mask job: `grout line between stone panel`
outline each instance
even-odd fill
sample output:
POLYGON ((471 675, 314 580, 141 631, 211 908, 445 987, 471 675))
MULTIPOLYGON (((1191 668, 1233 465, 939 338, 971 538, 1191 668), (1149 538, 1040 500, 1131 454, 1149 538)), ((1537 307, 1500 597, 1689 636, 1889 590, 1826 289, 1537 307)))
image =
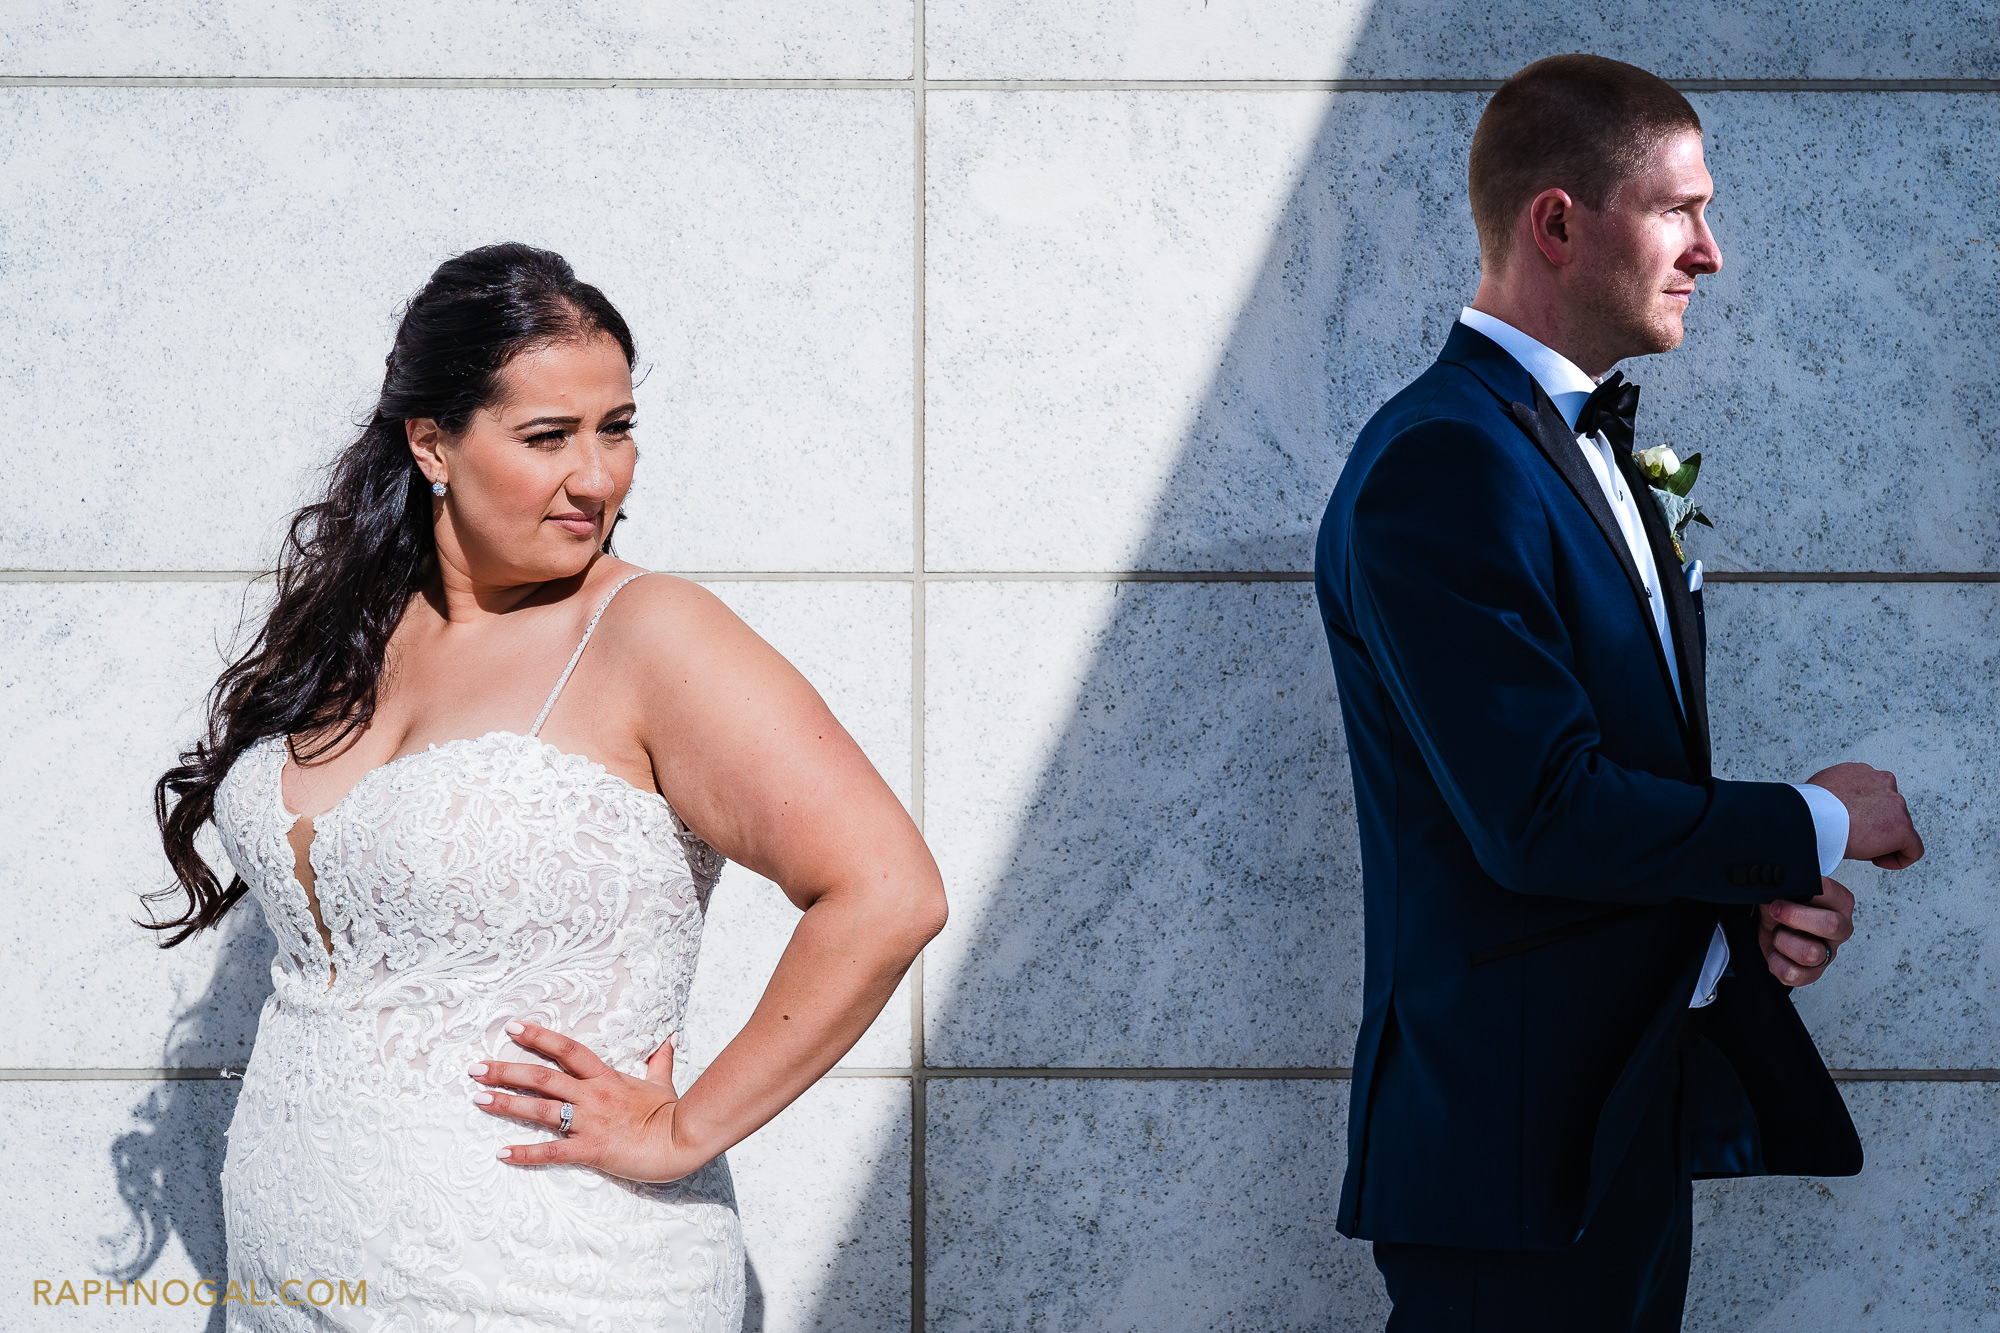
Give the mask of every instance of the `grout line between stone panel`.
POLYGON ((228 570, 99 571, 91 570, 18 570, 0 570, 0 583, 71 582, 237 582, 254 580, 264 576, 264 571, 228 570))
MULTIPOLYGON (((1206 1068, 1134 1067, 927 1067, 837 1067, 823 1077, 834 1079, 911 1079, 914 1085, 962 1079, 1022 1080, 1199 1081, 1346 1081, 1353 1071, 1345 1067, 1206 1068)), ((245 1071, 239 1067, 125 1068, 0 1068, 0 1081, 80 1081, 241 1080, 245 1071)), ((1830 1069, 1835 1082, 2000 1083, 2000 1068, 1872 1069, 1830 1069)))
MULTIPOLYGON (((1210 583, 1311 582, 1312 572, 1291 570, 1140 570, 1069 571, 977 570, 934 571, 923 568, 922 423, 919 406, 916 427, 913 521, 917 526, 913 571, 667 571, 696 582, 911 582, 1177 582, 1210 583)), ((2000 571, 1708 571, 1703 576, 1708 583, 2000 583, 2000 571)), ((0 570, 0 583, 75 582, 214 582, 251 581, 267 576, 262 570, 171 571, 21 570, 0 570)), ((921 771, 914 774, 913 800, 921 801, 921 771)), ((921 603, 914 603, 913 625, 921 633, 921 603)), ((921 737, 921 713, 916 714, 914 740, 921 737)), ((913 681, 921 695, 921 680, 913 664, 913 681)), ((921 639, 913 644, 913 652, 922 652, 921 639)))
MULTIPOLYGON (((176 76, 0 75, 0 87, 231 88, 316 88, 454 90, 615 90, 619 89, 884 91, 910 89, 921 84, 940 91, 1448 92, 1490 92, 1500 87, 1501 79, 1402 78, 1363 79, 923 79, 921 72, 913 79, 836 78, 452 77, 406 76, 176 76)), ((1879 92, 2000 93, 2000 78, 1906 78, 1872 79, 1806 78, 1744 79, 1668 79, 1674 87, 1691 92, 1879 92)))
MULTIPOLYGON (((1495 92, 1504 79, 1391 78, 1387 79, 1219 79, 1204 80, 1142 79, 964 79, 932 81, 931 88, 943 91, 1233 91, 1256 92, 1495 92)), ((2000 91, 2000 78, 1945 79, 1668 79, 1673 87, 1688 92, 1948 92, 1987 93, 2000 91)))
MULTIPOLYGON (((911 756, 912 814, 921 832, 925 824, 925 715, 927 684, 927 650, 926 449, 927 89, 926 0, 911 0, 912 6, 912 257, 912 525, 911 756)), ((924 1333, 927 1321, 927 1088, 921 1074, 926 1062, 924 985, 925 961, 921 951, 910 969, 910 1067, 902 1072, 910 1078, 909 1246, 910 1260, 910 1327, 913 1333, 924 1333)))
POLYGON ((2000 572, 1984 571, 1892 572, 1857 571, 1777 571, 1737 572, 1720 571, 1711 573, 1704 572, 1704 582, 1737 583, 1968 583, 2000 582, 2000 572))
POLYGON ((729 90, 739 89, 888 91, 909 89, 909 79, 835 78, 625 78, 373 76, 86 76, 0 76, 0 87, 221 88, 480 90, 593 90, 648 89, 729 90))

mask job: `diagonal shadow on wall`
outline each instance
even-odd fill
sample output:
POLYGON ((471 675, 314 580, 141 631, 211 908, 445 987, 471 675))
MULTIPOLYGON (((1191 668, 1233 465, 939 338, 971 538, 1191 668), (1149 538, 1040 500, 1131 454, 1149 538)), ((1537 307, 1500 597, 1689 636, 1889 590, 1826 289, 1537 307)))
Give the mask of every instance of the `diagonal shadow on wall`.
MULTIPOLYGON (((955 917, 926 960, 926 1328, 1379 1328, 1387 1306, 1367 1249, 1332 1230, 1345 1130, 1345 1081, 952 1077, 953 1068, 1290 1069, 1347 1065, 1359 1017, 1362 915, 1351 786, 1326 650, 1308 582, 1211 581, 928 585, 926 829, 946 864, 955 917), (1022 804, 999 814, 1012 831, 1002 851, 952 860, 972 804, 951 801, 952 784, 1002 783, 1010 738, 954 725, 953 712, 1005 708, 1006 678, 1068 669, 1039 642, 1063 634, 1090 646, 1022 804), (999 666, 950 657, 944 643, 1004 649, 999 666), (982 616, 994 623, 983 639, 950 631, 982 616), (968 760, 945 736, 992 749, 968 760)), ((1308 571, 1318 519, 1353 439, 1373 410, 1430 363, 1477 282, 1477 252, 1464 193, 1465 153, 1486 93, 1411 91, 1243 95, 1316 98, 1325 107, 1201 399, 1182 433, 1131 567, 1150 571, 1308 571)), ((1451 0, 1379 0, 1328 77, 1381 77, 1430 44, 1429 25, 1488 23, 1451 0)), ((1583 34, 1561 17, 1523 15, 1551 44, 1664 67, 1644 26, 1583 34)), ((1075 91, 1051 100, 1145 100, 1156 120, 1200 114, 1203 94, 1075 91)), ((1759 1226, 1697 1239, 1696 1283, 1720 1250, 1768 1251, 1786 1233, 1759 1226)), ((809 1327, 859 1330, 837 1294, 880 1276, 835 1268, 809 1327)), ((1729 1321, 1754 1323, 1786 1295, 1769 1284, 1731 1284, 1729 1321)), ((932 250, 926 287, 931 308, 962 297, 932 250)), ((1811 1181, 1756 1182, 1750 1199, 1789 1199, 1811 1181)), ((882 1181, 865 1206, 897 1215, 901 1182, 882 1181)), ((1101 346, 1130 335, 1111 327, 1090 330, 1101 346)))
MULTIPOLYGON (((1314 530, 1352 439, 1375 407, 1429 363, 1478 278, 1462 166, 1483 93, 1244 93, 1310 99, 1323 109, 1198 408, 1185 426, 1132 567, 1142 570, 1291 573, 1293 579, 929 586, 928 735, 951 728, 944 712, 979 695, 952 684, 969 666, 939 655, 954 608, 1002 617, 989 642, 1007 644, 1015 673, 1050 669, 1036 654, 1041 631, 1085 635, 1088 660, 1007 850, 953 887, 957 911, 927 964, 926 1031, 930 1066, 1300 1069, 1348 1065, 1360 1011, 1361 898, 1350 779, 1326 649, 1306 581, 1314 530)), ((934 1079, 928 1080, 927 1323, 930 1328, 1377 1327, 1387 1308, 1366 1249, 1333 1231, 1348 1085, 1340 1079, 1208 1081, 934 1079)), ((931 838, 943 850, 956 838, 940 787, 978 780, 978 762, 940 757, 936 740, 927 759, 931 838)), ((1420 14, 1364 24, 1352 63, 1371 70, 1420 14)), ((1062 98, 1152 99, 1198 118, 1211 94, 1065 93, 1062 98)), ((857 1328, 829 1298, 810 1327, 857 1328)), ((931 277, 930 302, 952 299, 946 281, 931 277)), ((835 1273, 829 1293, 866 1277, 835 1273)), ((901 1204, 887 1189, 869 1207, 901 1204)))
MULTIPOLYGON (((1092 646, 1008 846, 973 883, 953 883, 956 913, 926 986, 927 1032, 933 1066, 1298 1069, 1347 1064, 1359 1010, 1361 914, 1351 792, 1323 639, 1305 582, 1214 579, 1120 584, 931 585, 935 621, 957 605, 1056 624, 1092 646)), ((1337 1080, 1037 1081, 931 1081, 927 1273, 931 1327, 1153 1328, 1205 1323, 1238 1328, 1369 1326, 1383 1311, 1367 1253, 1326 1226, 1337 1184, 1347 1085, 1337 1080)), ((1310 565, 1310 537, 1354 435, 1377 405, 1430 362, 1477 275, 1461 172, 1481 93, 1245 94, 1313 99, 1324 107, 1201 400, 1181 434, 1133 568, 1302 574, 1310 565)), ((146 1097, 113 1160, 139 1239, 117 1274, 145 1273, 176 1230, 202 1275, 223 1273, 217 1170, 233 1086, 171 1081, 146 1097)), ((269 933, 250 916, 162 1063, 206 1063, 253 1016, 267 982, 269 933)), ((821 1278, 812 1326, 863 1329, 849 1297, 881 1281, 856 1245, 821 1278)), ((1425 21, 1421 0, 1371 15, 1346 63, 1371 73, 1425 21)), ((908 1213, 908 1183, 885 1173, 856 1200, 861 1225, 908 1213)), ((953 662, 936 654, 927 671, 933 712, 952 706, 953 662)), ((1067 93, 1064 97, 1180 99, 1194 116, 1205 94, 1067 93)), ((765 1324, 753 1277, 750 1329, 765 1324)))

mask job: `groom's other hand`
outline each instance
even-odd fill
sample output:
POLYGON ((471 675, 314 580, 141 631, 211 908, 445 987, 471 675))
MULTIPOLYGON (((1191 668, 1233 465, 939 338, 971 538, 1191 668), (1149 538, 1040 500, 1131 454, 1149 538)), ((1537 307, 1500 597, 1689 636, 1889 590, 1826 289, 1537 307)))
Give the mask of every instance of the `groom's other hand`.
POLYGON ((1903 869, 1921 858, 1924 852, 1923 842, 1914 828, 1904 797, 1898 792, 1894 774, 1857 761, 1834 765, 1808 779, 1809 783, 1832 792, 1847 809, 1851 821, 1845 858, 1870 861, 1880 868, 1903 869))
POLYGON ((1853 894, 1832 878, 1822 877, 1821 893, 1805 904, 1783 899, 1761 905, 1759 912, 1759 944, 1774 977, 1787 986, 1803 986, 1817 980, 1837 953, 1838 946, 1852 936, 1853 894))

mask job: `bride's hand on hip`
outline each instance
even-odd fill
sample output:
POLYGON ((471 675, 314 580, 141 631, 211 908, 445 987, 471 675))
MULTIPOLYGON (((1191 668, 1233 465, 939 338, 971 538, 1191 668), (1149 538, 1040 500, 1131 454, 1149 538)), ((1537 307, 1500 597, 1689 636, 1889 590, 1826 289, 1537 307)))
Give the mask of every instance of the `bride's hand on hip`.
POLYGON ((645 1078, 629 1076, 609 1066, 584 1044, 536 1024, 521 1022, 508 1025, 515 1043, 549 1057, 561 1067, 509 1062, 475 1064, 467 1075, 491 1087, 529 1089, 535 1096, 496 1091, 476 1093, 473 1100, 488 1112, 560 1130, 562 1104, 571 1104, 573 1114, 567 1135, 550 1141, 502 1147, 497 1156, 518 1166, 560 1163, 590 1166, 616 1176, 642 1182, 666 1182, 682 1178, 714 1157, 682 1142, 674 1121, 679 1099, 672 1080, 675 1037, 670 1037, 649 1056, 645 1078))

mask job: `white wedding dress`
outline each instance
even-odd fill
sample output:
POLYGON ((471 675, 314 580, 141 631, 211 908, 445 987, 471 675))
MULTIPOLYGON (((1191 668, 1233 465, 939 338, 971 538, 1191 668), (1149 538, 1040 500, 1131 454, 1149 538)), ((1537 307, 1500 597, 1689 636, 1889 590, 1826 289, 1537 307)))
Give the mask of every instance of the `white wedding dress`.
POLYGON ((744 1254, 728 1168, 721 1158, 677 1183, 639 1184, 576 1165, 515 1166, 494 1157, 499 1146, 553 1139, 557 1131, 478 1109, 466 1067, 481 1060, 553 1063, 510 1041, 504 1024, 524 1018, 580 1040, 616 1069, 643 1076, 645 1059, 681 1023, 720 857, 684 827, 665 800, 536 737, 611 597, 607 594, 532 728, 441 743, 378 766, 317 820, 309 856, 332 945, 330 957, 295 869, 280 781, 286 739, 272 735, 243 752, 218 789, 213 822, 279 941, 272 981, 230 1129, 221 1182, 232 1298, 224 1304, 228 1330, 547 1330, 739 1333, 745 1298, 744 1254), (337 1299, 339 1282, 366 1282, 366 1305, 337 1299))

